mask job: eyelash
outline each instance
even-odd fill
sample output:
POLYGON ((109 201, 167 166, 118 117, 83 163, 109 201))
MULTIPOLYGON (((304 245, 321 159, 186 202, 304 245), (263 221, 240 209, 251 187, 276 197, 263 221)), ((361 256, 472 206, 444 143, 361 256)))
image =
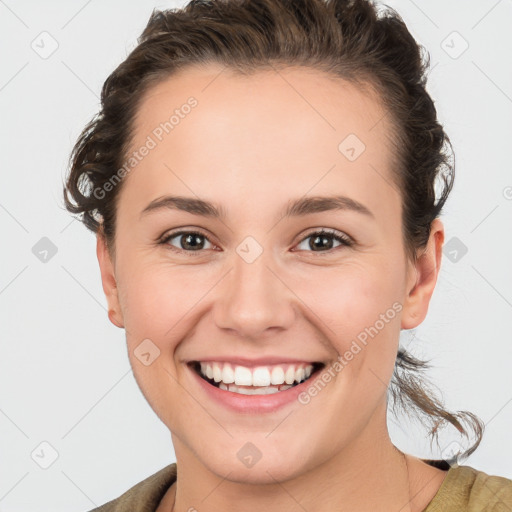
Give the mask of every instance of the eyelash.
MULTIPOLYGON (((352 247, 355 242, 350 237, 335 230, 330 230, 322 229, 318 231, 314 231, 309 233, 299 241, 299 244, 314 236, 322 236, 326 235, 341 243, 343 245, 323 251, 316 251, 319 253, 330 253, 342 247, 352 247)), ((172 239, 178 237, 181 235, 197 235, 204 238, 214 245, 210 240, 207 235, 199 231, 192 231, 180 230, 182 231, 173 232, 166 235, 159 241, 159 244, 165 245, 171 250, 178 253, 187 253, 188 256, 195 256, 195 253, 205 252, 203 250, 191 251, 175 247, 167 243, 172 239)), ((314 251, 305 251, 308 252, 316 252, 314 251)))

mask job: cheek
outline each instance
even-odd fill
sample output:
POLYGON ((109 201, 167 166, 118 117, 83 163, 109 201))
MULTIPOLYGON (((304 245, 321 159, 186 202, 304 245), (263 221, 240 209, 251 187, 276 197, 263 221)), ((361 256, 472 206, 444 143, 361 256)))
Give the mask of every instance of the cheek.
POLYGON ((123 301, 123 315, 127 332, 132 336, 154 338, 169 345, 178 337, 183 330, 181 325, 182 321, 204 294, 204 288, 208 284, 197 276, 197 270, 149 262, 127 270, 123 283, 122 291, 123 301))
POLYGON ((177 383, 182 377, 183 368, 180 368, 175 357, 177 348, 193 329, 194 308, 204 295, 208 281, 192 277, 194 270, 155 262, 145 262, 132 267, 125 265, 120 288, 129 359, 138 385, 149 404, 164 423, 176 427, 175 421, 183 422, 192 421, 187 412, 190 407, 188 396, 177 383), (173 404, 173 410, 185 411, 180 413, 178 418, 172 416, 168 404, 173 404))
MULTIPOLYGON (((298 296, 306 298, 304 311, 309 309, 314 313, 310 320, 322 328, 323 332, 341 358, 343 381, 358 382, 360 396, 364 396, 372 390, 381 391, 381 385, 375 386, 376 378, 386 383, 391 377, 399 341, 401 312, 400 279, 396 266, 393 271, 395 275, 382 271, 384 257, 380 255, 373 265, 368 262, 346 262, 335 269, 318 268, 310 271, 294 284, 298 296)), ((346 390, 353 385, 339 388, 346 390)))
POLYGON ((304 275, 295 281, 294 288, 300 297, 304 297, 304 304, 315 313, 324 325, 330 329, 329 339, 338 340, 341 349, 349 338, 355 337, 367 327, 371 326, 380 319, 380 315, 391 309, 388 315, 388 320, 396 320, 396 306, 394 310, 392 305, 400 300, 400 286, 392 286, 393 278, 388 272, 383 273, 380 267, 370 265, 366 262, 344 262, 340 267, 327 269, 321 268, 308 270, 308 275, 304 275))

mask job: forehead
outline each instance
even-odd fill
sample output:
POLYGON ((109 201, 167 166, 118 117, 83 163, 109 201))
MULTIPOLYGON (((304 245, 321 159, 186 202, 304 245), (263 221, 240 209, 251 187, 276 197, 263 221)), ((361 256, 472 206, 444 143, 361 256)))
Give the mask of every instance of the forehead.
POLYGON ((391 129, 390 120, 377 94, 367 81, 357 84, 305 67, 288 67, 283 69, 255 71, 248 75, 243 75, 217 65, 209 65, 188 67, 150 87, 141 98, 134 124, 134 141, 157 129, 160 124, 170 120, 174 112, 180 116, 170 124, 181 124, 180 131, 188 130, 181 121, 187 117, 194 117, 193 132, 199 136, 201 128, 220 131, 224 128, 243 127, 246 134, 251 130, 250 122, 256 122, 255 128, 271 136, 279 129, 280 140, 284 142, 288 133, 295 138, 301 135, 310 136, 314 131, 333 132, 340 138, 350 130, 370 142, 391 129), (192 98, 197 105, 191 109, 186 106, 192 98), (381 129, 369 134, 380 123, 381 129))
POLYGON ((259 71, 247 76, 238 75, 227 69, 212 65, 185 69, 150 88, 141 99, 135 120, 130 153, 151 142, 152 148, 127 177, 132 183, 132 201, 147 202, 164 193, 176 192, 208 198, 212 193, 222 192, 225 200, 236 207, 237 199, 242 206, 249 193, 253 199, 305 195, 309 190, 316 194, 338 189, 362 202, 377 204, 387 197, 395 201, 398 194, 391 175, 394 158, 391 141, 393 137, 389 118, 378 97, 372 90, 305 68, 290 68, 259 71))

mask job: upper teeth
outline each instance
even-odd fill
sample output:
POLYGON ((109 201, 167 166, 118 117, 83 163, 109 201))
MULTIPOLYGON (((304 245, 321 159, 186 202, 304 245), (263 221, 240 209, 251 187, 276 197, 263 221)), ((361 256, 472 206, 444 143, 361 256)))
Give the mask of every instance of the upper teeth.
POLYGON ((216 382, 222 382, 226 384, 234 383, 238 386, 265 386, 274 385, 299 383, 310 376, 313 369, 313 365, 305 365, 304 363, 269 366, 262 366, 251 368, 238 365, 233 366, 229 363, 217 362, 201 362, 200 365, 202 374, 216 382))

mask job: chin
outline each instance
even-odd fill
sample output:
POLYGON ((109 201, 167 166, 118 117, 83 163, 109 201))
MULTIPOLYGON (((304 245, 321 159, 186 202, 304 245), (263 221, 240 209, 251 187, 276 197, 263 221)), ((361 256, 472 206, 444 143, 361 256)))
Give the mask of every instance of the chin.
POLYGON ((259 485, 266 484, 274 484, 277 482, 284 482, 300 475, 308 470, 303 457, 299 453, 297 456, 278 454, 274 451, 268 451, 266 455, 264 452, 258 460, 252 460, 240 461, 237 456, 228 458, 219 455, 213 459, 205 460, 201 460, 202 464, 221 478, 231 482, 259 485), (212 460, 216 461, 212 464, 212 460))

